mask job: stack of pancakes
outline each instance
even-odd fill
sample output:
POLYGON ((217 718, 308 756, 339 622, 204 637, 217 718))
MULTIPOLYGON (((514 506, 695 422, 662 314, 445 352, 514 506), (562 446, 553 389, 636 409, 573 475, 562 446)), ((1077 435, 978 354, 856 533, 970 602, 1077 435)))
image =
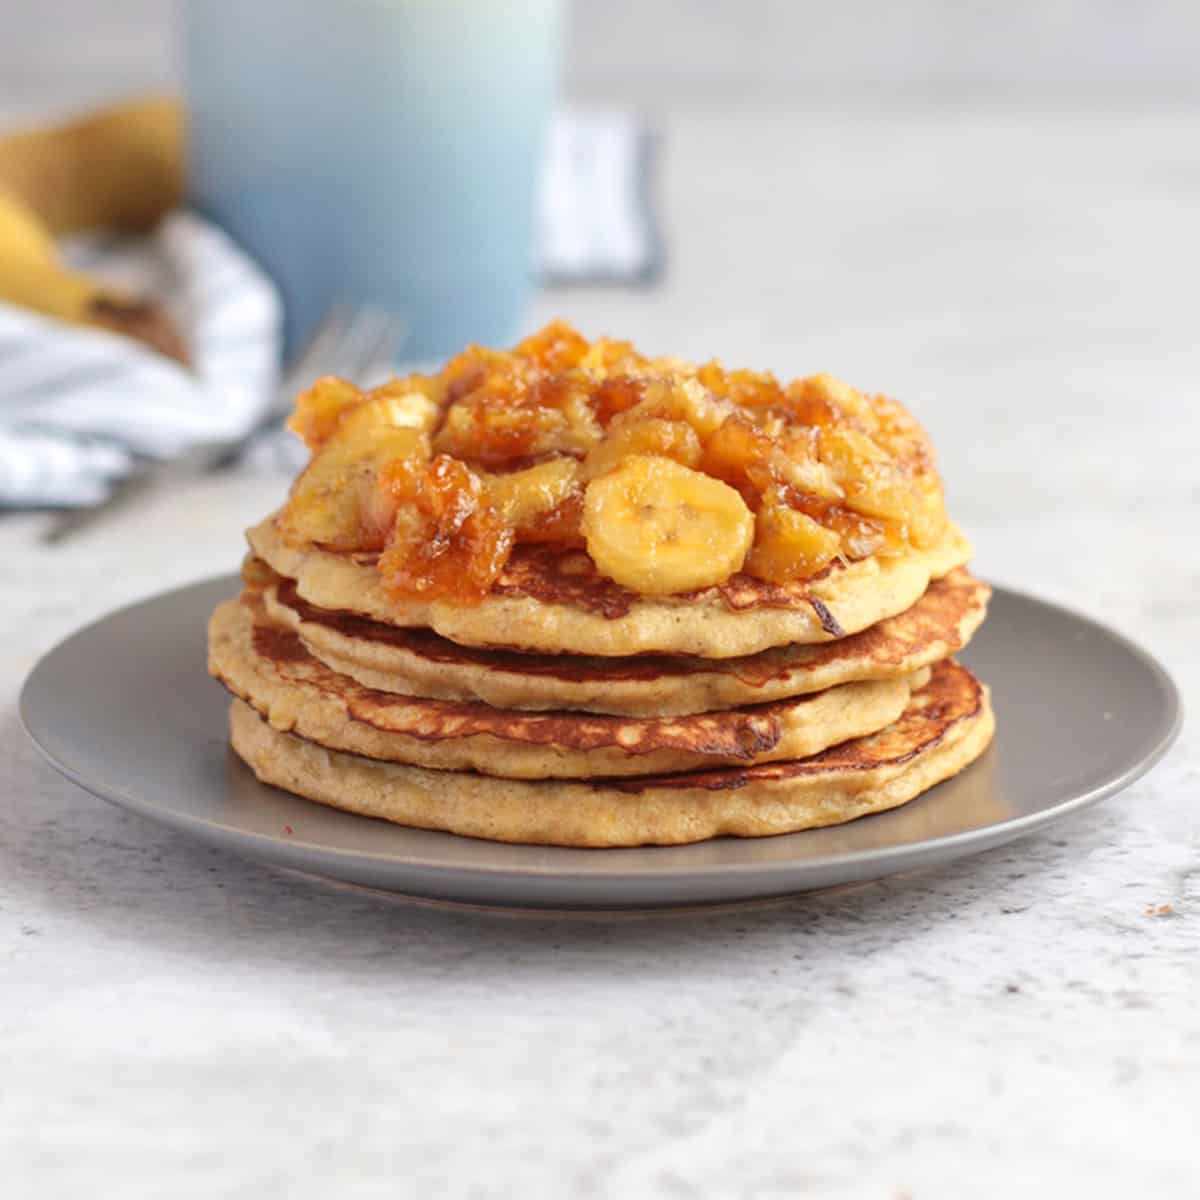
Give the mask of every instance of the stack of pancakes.
POLYGON ((986 689, 953 658, 984 620, 989 589, 964 569, 970 546, 953 524, 934 548, 897 557, 835 562, 812 578, 780 585, 738 574, 724 584, 682 595, 640 596, 603 577, 585 551, 519 546, 482 602, 396 600, 380 583, 376 555, 289 543, 274 517, 251 529, 242 595, 219 606, 210 624, 210 669, 232 693, 232 745, 261 780, 325 804, 399 823, 501 841, 597 847, 687 843, 723 835, 763 836, 836 823, 902 804, 966 767, 987 748, 994 726, 986 689))

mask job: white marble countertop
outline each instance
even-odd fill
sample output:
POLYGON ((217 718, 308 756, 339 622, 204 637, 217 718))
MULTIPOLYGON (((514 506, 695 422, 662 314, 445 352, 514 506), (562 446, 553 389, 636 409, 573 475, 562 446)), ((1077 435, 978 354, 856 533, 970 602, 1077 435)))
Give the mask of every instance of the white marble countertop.
MULTIPOLYGON (((242 475, 199 481, 130 509, 63 550, 38 545, 39 515, 0 518, 3 793, 0 828, 0 1193, 17 1198, 512 1196, 960 1199, 1025 1195, 1192 1197, 1200 1193, 1200 739, 1190 725, 1166 761, 1129 791, 1039 837, 967 861, 854 890, 713 915, 589 920, 455 914, 327 889, 215 853, 88 797, 39 763, 18 727, 12 701, 35 657, 77 625, 127 600, 235 565, 241 528, 279 496, 281 480, 242 475)), ((1083 609, 1140 640, 1169 664, 1194 712, 1200 704, 1200 337, 1200 177, 1196 114, 1178 110, 799 113, 782 109, 669 118, 663 186, 673 268, 661 289, 547 294, 538 307, 658 348, 793 371, 825 369, 901 396, 929 423, 941 447, 954 511, 976 538, 981 573, 1083 609)))

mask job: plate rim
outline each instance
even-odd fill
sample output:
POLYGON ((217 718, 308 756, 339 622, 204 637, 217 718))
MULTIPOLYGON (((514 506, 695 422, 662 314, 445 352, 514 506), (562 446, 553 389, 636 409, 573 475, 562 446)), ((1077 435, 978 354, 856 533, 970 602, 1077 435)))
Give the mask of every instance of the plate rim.
MULTIPOLYGON (((523 880, 645 883, 645 871, 618 868, 581 874, 578 869, 548 863, 523 865, 439 863, 409 854, 355 849, 247 830, 128 796, 119 789, 96 786, 47 748, 32 727, 28 707, 37 678, 49 660, 109 621, 147 605, 168 603, 185 593, 226 584, 235 590, 240 576, 235 571, 204 577, 114 608, 66 635, 40 655, 22 683, 16 707, 20 725, 43 760, 71 783, 91 795, 168 827, 192 833, 207 844, 233 851, 233 840, 247 857, 256 857, 255 849, 265 853, 268 861, 281 855, 298 860, 307 852, 351 862, 368 862, 447 875, 468 876, 481 881, 509 879, 523 880)), ((1048 808, 979 827, 888 848, 891 864, 885 876, 912 868, 932 853, 943 861, 1023 837, 1123 790, 1152 770, 1166 755, 1181 733, 1184 715, 1181 692, 1168 670, 1154 655, 1120 631, 1071 607, 1009 586, 992 583, 993 592, 1051 610, 1114 641, 1149 672, 1165 699, 1169 718, 1155 744, 1143 757, 1109 780, 1048 808)), ((665 863, 657 870, 659 878, 691 879, 752 877, 795 870, 800 864, 784 860, 769 863, 735 862, 695 865, 665 863)), ((877 857, 880 849, 872 847, 804 861, 804 871, 860 865, 877 857)), ((594 849, 599 863, 608 849, 638 852, 674 849, 668 846, 601 848, 540 846, 484 841, 499 852, 510 847, 543 851, 594 849)), ((454 839, 465 836, 440 831, 416 830, 454 839)), ((783 838, 802 836, 807 829, 775 836, 783 838)))

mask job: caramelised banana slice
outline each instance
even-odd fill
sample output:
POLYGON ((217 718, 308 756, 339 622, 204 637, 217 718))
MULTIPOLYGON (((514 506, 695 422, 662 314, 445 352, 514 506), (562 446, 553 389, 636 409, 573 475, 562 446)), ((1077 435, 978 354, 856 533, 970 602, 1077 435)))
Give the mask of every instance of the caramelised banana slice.
POLYGON ((284 536, 297 544, 312 543, 346 551, 382 549, 395 518, 397 503, 379 484, 379 476, 384 467, 399 462, 425 463, 429 457, 429 439, 421 429, 405 424, 389 423, 382 402, 356 410, 332 438, 318 450, 294 484, 280 528, 284 536))
POLYGON ((691 591, 719 584, 740 570, 754 537, 754 519, 739 493, 727 484, 664 457, 633 455, 618 468, 590 482, 585 493, 583 526, 588 552, 600 571, 625 587, 646 595, 666 595, 691 591))

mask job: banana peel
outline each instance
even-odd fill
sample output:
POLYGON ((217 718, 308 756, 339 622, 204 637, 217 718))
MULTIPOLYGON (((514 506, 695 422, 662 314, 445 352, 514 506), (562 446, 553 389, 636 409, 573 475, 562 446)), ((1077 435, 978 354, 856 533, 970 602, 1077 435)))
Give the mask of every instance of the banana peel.
POLYGON ((52 130, 24 132, 0 140, 0 299, 67 322, 95 327, 136 339, 160 353, 186 364, 189 356, 182 336, 162 307, 152 300, 136 297, 69 268, 61 261, 54 235, 99 227, 141 232, 153 226, 181 197, 183 176, 180 107, 170 100, 123 105, 52 130))

